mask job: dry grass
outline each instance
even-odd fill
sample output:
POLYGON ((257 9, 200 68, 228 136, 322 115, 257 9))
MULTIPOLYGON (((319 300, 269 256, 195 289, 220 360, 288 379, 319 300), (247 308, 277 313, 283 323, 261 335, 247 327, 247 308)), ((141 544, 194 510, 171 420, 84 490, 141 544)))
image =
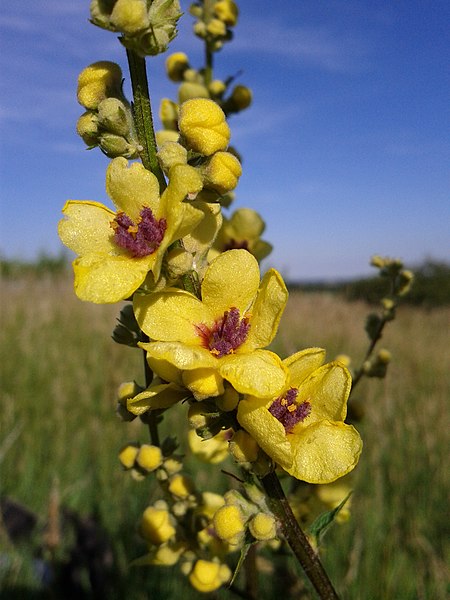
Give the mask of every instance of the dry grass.
MULTIPOLYGON (((2 377, 2 399, 0 447, 2 491, 29 506, 44 519, 53 482, 58 479, 63 503, 83 513, 95 511, 115 541, 121 577, 127 581, 127 598, 146 598, 142 576, 129 578, 126 559, 136 556, 134 526, 146 501, 146 489, 127 478, 117 466, 117 451, 124 442, 147 436, 140 423, 122 424, 114 416, 116 388, 121 381, 141 377, 141 353, 114 344, 109 338, 118 312, 117 306, 96 306, 79 302, 74 296, 70 281, 53 279, 4 281, 0 354, 2 377)), ((394 354, 387 380, 362 381, 355 390, 353 398, 364 406, 365 418, 359 425, 366 447, 356 473, 351 523, 333 530, 324 559, 344 598, 355 599, 409 600, 445 599, 448 581, 445 564, 449 551, 445 534, 448 478, 445 467, 449 444, 447 408, 449 394, 447 333, 450 311, 446 308, 428 312, 402 307, 397 320, 388 326, 382 344, 394 354)), ((327 294, 306 295, 292 294, 274 347, 283 357, 309 345, 327 348, 329 359, 341 353, 349 354, 358 366, 368 344, 363 328, 368 309, 363 303, 349 304, 327 294)), ((16 576, 21 577, 21 565, 17 565, 16 576)))

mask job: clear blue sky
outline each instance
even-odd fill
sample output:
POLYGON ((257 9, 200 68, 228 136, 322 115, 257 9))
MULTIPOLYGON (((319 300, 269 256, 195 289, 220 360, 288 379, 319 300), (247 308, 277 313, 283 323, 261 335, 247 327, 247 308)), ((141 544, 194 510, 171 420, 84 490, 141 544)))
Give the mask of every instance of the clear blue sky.
MULTIPOLYGON (((244 173, 238 188, 235 207, 248 206, 259 210, 267 222, 266 238, 276 249, 264 264, 277 267, 289 279, 341 278, 369 273, 368 258, 375 253, 401 257, 409 266, 427 257, 448 260, 450 245, 449 167, 450 163, 448 75, 450 4, 443 0, 300 0, 243 0, 235 40, 216 55, 215 77, 222 78, 242 70, 239 81, 253 89, 254 106, 231 119, 232 143, 242 152, 244 173)), ((55 231, 65 199, 90 199, 107 202, 103 177, 108 160, 97 150, 87 151, 75 132, 75 123, 82 110, 75 98, 77 74, 87 65, 98 60, 112 60, 121 64, 127 79, 125 53, 114 35, 88 24, 89 0, 50 0, 6 3, 0 17, 1 117, 1 196, 0 255, 30 260, 40 251, 57 254, 61 247, 55 231)), ((149 61, 149 73, 155 113, 161 97, 175 98, 176 86, 165 78, 162 56, 149 61)), ((202 43, 190 33, 193 18, 185 14, 172 50, 186 50, 194 66, 202 66, 202 43)), ((181 4, 187 12, 188 1, 181 4)))

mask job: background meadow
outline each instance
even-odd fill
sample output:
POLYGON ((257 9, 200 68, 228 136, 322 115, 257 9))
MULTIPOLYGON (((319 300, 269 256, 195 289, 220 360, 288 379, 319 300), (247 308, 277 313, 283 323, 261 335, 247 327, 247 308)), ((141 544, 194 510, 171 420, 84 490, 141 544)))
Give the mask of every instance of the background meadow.
MULTIPOLYGON (((71 581, 74 589, 65 587, 63 597, 136 599, 199 598, 176 568, 136 568, 129 561, 145 553, 145 547, 136 532, 139 516, 156 493, 151 478, 137 483, 121 467, 116 456, 124 442, 147 441, 145 428, 137 421, 122 424, 115 415, 116 389, 124 379, 142 381, 142 353, 113 343, 110 337, 118 311, 117 306, 96 306, 80 302, 74 295, 70 276, 30 275, 2 280, 3 299, 0 356, 2 391, 0 451, 1 496, 25 506, 37 519, 35 527, 11 540, 2 526, 0 536, 0 596, 7 598, 58 598, 58 581, 71 581)), ((324 563, 343 598, 354 600, 437 600, 447 598, 449 546, 447 510, 449 428, 447 408, 450 387, 447 368, 449 307, 423 308, 402 306, 395 322, 388 325, 381 343, 392 351, 393 360, 385 380, 362 381, 355 390, 353 400, 366 413, 359 426, 364 442, 364 453, 355 474, 351 521, 333 528, 325 541, 324 563)), ((332 293, 292 293, 274 347, 283 357, 306 346, 326 347, 330 359, 342 352, 351 355, 357 366, 367 346, 364 323, 369 308, 363 301, 348 302, 332 293)), ((275 598, 281 588, 294 598, 309 597, 307 591, 295 587, 291 572, 264 558, 261 562, 261 598, 275 598)), ((219 471, 189 460, 190 469, 199 489, 213 489, 214 476, 219 481, 219 471)), ((186 408, 180 405, 166 420, 163 429, 184 436, 186 408)), ((216 598, 234 597, 221 590, 216 598)), ((223 468, 233 471, 233 463, 223 463, 223 468)), ((223 475, 219 485, 229 485, 223 475)), ((237 555, 231 555, 231 564, 236 564, 237 555)))

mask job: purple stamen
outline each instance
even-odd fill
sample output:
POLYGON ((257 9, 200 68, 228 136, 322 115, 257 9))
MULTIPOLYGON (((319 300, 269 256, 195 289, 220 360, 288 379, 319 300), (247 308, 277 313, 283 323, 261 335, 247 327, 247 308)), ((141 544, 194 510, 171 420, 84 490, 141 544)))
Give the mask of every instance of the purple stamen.
POLYGON ((249 318, 245 316, 241 321, 239 309, 232 307, 230 310, 225 312, 223 318, 216 322, 210 330, 205 324, 196 325, 197 334, 203 339, 203 345, 211 351, 211 353, 219 358, 231 353, 244 343, 248 335, 250 327, 249 318))
POLYGON ((145 206, 141 211, 140 216, 136 224, 123 212, 118 212, 111 225, 114 230, 114 242, 119 246, 129 251, 133 257, 140 258, 152 254, 160 245, 163 239, 167 226, 166 219, 156 220, 150 208, 145 206))
POLYGON ((238 241, 233 238, 229 238, 231 239, 226 243, 224 247, 224 251, 230 250, 233 249, 244 249, 248 250, 249 246, 248 241, 246 240, 238 241))
POLYGON ((290 388, 285 395, 278 398, 274 401, 268 410, 274 417, 282 423, 285 428, 286 433, 290 433, 296 424, 305 420, 311 412, 311 405, 307 400, 297 405, 295 401, 298 394, 298 388, 290 388))

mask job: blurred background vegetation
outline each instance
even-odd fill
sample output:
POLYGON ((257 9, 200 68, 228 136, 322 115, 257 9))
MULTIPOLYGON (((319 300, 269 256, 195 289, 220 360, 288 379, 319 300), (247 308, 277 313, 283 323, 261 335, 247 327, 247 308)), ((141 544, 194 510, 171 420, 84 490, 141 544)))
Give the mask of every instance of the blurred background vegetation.
MULTIPOLYGON (((43 257, 33 264, 2 260, 2 322, 0 344, 1 393, 0 438, 1 502, 3 523, 0 527, 0 597, 5 598, 65 598, 146 599, 199 598, 176 567, 130 567, 130 562, 147 551, 137 532, 137 523, 145 507, 159 496, 150 478, 138 483, 121 469, 117 454, 124 443, 134 441, 148 442, 146 431, 138 420, 124 424, 115 416, 116 390, 123 380, 143 381, 142 352, 112 343, 110 335, 118 315, 118 306, 84 304, 75 297, 67 257, 43 257)), ((448 511, 449 476, 447 466, 449 444, 448 401, 450 389, 448 369, 449 277, 449 266, 429 262, 415 271, 424 300, 399 308, 396 320, 385 328, 382 343, 393 355, 386 380, 362 380, 352 400, 364 416, 357 425, 364 441, 364 452, 354 475, 350 522, 335 526, 325 540, 324 563, 343 598, 351 600, 444 600, 450 591, 447 566, 450 562, 448 511)), ((308 294, 293 289, 274 347, 283 357, 308 346, 326 347, 329 359, 345 352, 357 367, 367 348, 364 320, 371 308, 363 298, 377 299, 374 281, 352 285, 314 289, 305 285, 308 294)), ((281 589, 287 598, 309 598, 308 592, 297 585, 294 566, 283 557, 261 556, 260 598, 278 598, 281 589)), ((223 490, 231 482, 215 468, 189 459, 188 466, 200 490, 223 490)), ((185 449, 186 407, 179 405, 164 419, 163 432, 177 433, 185 449)), ((230 598, 234 594, 223 590, 209 597, 230 598)), ((234 472, 235 466, 229 461, 222 468, 234 472)), ((230 554, 230 565, 235 566, 238 556, 230 554)))

